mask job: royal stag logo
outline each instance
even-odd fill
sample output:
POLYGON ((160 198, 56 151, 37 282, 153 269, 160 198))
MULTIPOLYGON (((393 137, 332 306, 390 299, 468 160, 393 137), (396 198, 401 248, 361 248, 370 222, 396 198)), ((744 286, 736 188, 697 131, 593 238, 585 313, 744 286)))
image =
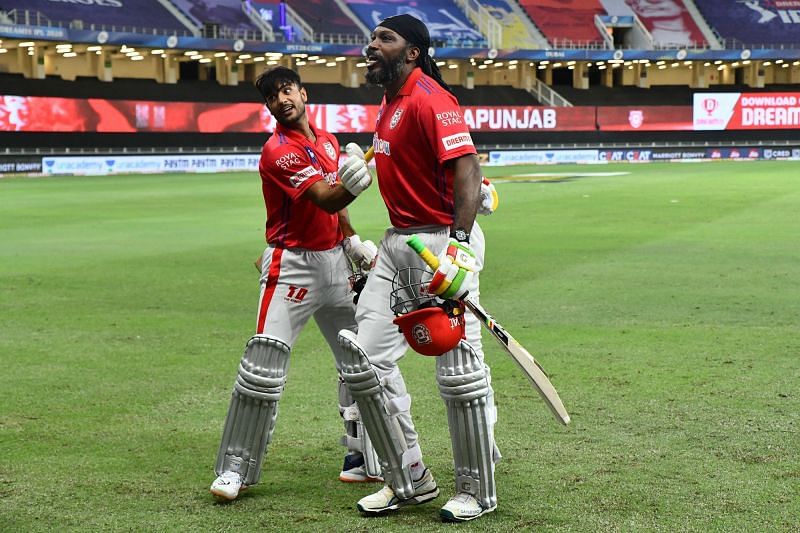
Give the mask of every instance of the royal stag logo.
POLYGON ((411 334, 418 345, 428 344, 432 343, 432 337, 429 329, 422 323, 418 323, 413 326, 411 334))
POLYGON ((705 98, 702 102, 703 109, 704 109, 709 117, 713 115, 714 111, 719 107, 719 101, 715 98, 705 98))

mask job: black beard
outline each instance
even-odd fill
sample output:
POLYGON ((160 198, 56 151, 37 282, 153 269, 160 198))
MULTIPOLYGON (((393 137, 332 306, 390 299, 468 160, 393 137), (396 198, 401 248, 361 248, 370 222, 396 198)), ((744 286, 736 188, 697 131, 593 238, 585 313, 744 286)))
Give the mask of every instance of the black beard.
POLYGON ((381 59, 377 59, 381 66, 377 71, 368 71, 365 76, 366 80, 370 85, 377 86, 385 86, 400 79, 404 66, 402 57, 398 56, 397 58, 389 62, 381 59))
POLYGON ((290 128, 301 120, 305 114, 305 109, 303 108, 294 118, 288 119, 282 116, 279 118, 275 116, 275 120, 280 124, 285 127, 290 128))

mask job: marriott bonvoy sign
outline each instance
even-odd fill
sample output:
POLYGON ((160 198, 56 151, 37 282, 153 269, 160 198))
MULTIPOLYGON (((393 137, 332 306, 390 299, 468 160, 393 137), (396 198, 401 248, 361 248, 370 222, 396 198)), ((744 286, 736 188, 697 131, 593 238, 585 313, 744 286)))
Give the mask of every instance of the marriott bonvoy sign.
POLYGON ((737 130, 800 129, 800 93, 779 93, 694 93, 693 124, 695 130, 737 130))

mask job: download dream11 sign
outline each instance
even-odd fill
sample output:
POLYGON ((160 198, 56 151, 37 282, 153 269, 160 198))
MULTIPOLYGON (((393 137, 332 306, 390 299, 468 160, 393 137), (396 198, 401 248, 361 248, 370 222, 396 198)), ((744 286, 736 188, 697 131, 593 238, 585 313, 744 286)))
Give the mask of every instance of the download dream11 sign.
POLYGON ((695 130, 742 130, 795 129, 800 128, 800 93, 694 93, 693 124, 695 130))

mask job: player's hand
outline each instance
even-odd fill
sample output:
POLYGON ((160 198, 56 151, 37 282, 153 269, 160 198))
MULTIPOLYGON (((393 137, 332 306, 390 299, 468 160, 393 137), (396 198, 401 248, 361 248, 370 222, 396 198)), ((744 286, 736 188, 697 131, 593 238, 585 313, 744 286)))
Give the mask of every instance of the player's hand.
POLYGON ((338 174, 344 188, 354 196, 358 196, 362 192, 369 187, 372 181, 372 177, 368 169, 363 150, 355 143, 347 143, 346 148, 347 158, 338 170, 338 174))
POLYGON ((377 246, 370 240, 362 241, 358 235, 353 235, 343 240, 343 245, 345 253, 351 260, 363 270, 368 270, 372 268, 377 254, 377 246))
POLYGON ((493 184, 485 177, 483 177, 480 189, 480 194, 478 210, 478 214, 489 216, 497 209, 499 202, 499 197, 493 184))
POLYGON ((428 288, 429 292, 433 293, 444 299, 461 299, 466 295, 467 289, 473 277, 478 270, 476 257, 468 243, 450 239, 447 246, 438 256, 439 266, 435 272, 428 288))

